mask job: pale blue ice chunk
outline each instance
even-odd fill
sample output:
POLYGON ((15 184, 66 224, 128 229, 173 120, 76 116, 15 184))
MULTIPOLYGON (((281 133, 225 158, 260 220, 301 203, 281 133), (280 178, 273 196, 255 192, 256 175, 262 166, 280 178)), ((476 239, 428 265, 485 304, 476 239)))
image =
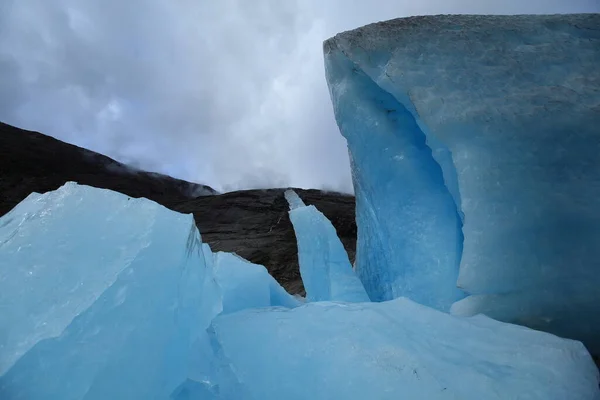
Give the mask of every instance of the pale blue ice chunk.
POLYGON ((268 272, 264 266, 252 263, 232 253, 219 252, 214 254, 214 271, 217 282, 221 290, 223 313, 229 313, 249 308, 255 308, 277 306, 292 308, 301 304, 298 300, 288 293, 268 272))
POLYGON ((298 254, 300 271, 306 292, 306 301, 331 301, 368 302, 369 298, 363 285, 354 272, 345 249, 338 236, 335 228, 327 218, 313 206, 306 206, 294 191, 288 190, 284 194, 290 205, 290 219, 293 224, 298 246, 298 254))
POLYGON ((0 376, 21 356, 40 340, 60 335, 73 318, 90 306, 117 278, 120 274, 150 242, 154 224, 161 207, 155 203, 142 199, 133 199, 108 191, 96 190, 69 182, 58 190, 41 195, 33 193, 10 212, 0 219, 0 306, 0 376))
POLYGON ((303 201, 294 190, 289 189, 284 192, 284 195, 286 199, 287 200, 291 210, 302 207, 305 207, 305 203, 303 201))
POLYGON ((417 304, 407 299, 402 298, 382 303, 311 303, 293 310, 275 309, 249 310, 217 317, 212 325, 224 357, 242 385, 236 398, 317 400, 342 399, 415 399, 463 399, 596 400, 600 399, 598 371, 589 354, 581 343, 523 327, 498 322, 483 316, 459 318, 417 304))
POLYGON ((200 238, 192 216, 176 213, 145 199, 134 200, 118 193, 69 183, 56 191, 27 199, 15 210, 0 220, 3 229, 10 229, 14 234, 2 236, 0 272, 2 276, 0 294, 8 312, 0 313, 5 334, 2 339, 3 362, 8 356, 7 371, 0 375, 0 399, 54 399, 167 398, 189 375, 190 347, 203 335, 211 320, 220 308, 218 292, 207 280, 212 274, 206 268, 200 238), (19 348, 19 341, 5 341, 13 335, 29 344, 19 348))
MULTIPOLYGON (((352 158, 356 192, 358 233, 357 270, 383 288, 403 273, 408 274, 407 284, 431 277, 441 284, 450 277, 451 255, 460 256, 458 236, 453 232, 455 225, 444 206, 451 197, 460 216, 464 217, 464 243, 458 285, 470 294, 483 296, 468 302, 471 312, 502 308, 503 320, 519 322, 548 319, 554 321, 546 328, 555 333, 586 341, 590 348, 600 349, 600 325, 590 326, 590 320, 600 313, 600 305, 593 296, 600 286, 600 207, 600 139, 600 14, 540 16, 434 16, 406 18, 375 24, 338 35, 325 43, 326 72, 338 124, 348 142, 352 158), (515 299, 527 297, 527 305, 521 309, 515 299), (591 292, 573 297, 581 289, 591 292), (579 304, 575 299, 588 299, 579 304)), ((407 295, 427 305, 434 300, 404 291, 407 295)), ((446 292, 433 291, 448 299, 446 292)), ((365 282, 369 294, 374 290, 365 282)))

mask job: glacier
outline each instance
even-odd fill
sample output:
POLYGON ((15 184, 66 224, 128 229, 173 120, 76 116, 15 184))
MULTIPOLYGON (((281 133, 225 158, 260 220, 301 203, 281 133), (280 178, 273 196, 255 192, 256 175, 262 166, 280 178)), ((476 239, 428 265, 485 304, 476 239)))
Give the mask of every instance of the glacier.
POLYGON ((513 322, 583 341, 593 353, 600 354, 600 212, 596 204, 600 194, 600 27, 600 14, 497 16, 451 15, 406 18, 377 23, 337 35, 324 43, 326 74, 337 123, 349 146, 357 204, 358 245, 356 268, 372 300, 406 296, 420 303, 463 316, 483 313, 498 320, 513 322), (469 296, 464 299, 457 286, 469 296))
POLYGON ((290 206, 289 216, 294 228, 297 241, 300 273, 305 287, 307 301, 332 301, 355 302, 366 302, 370 301, 363 285, 354 272, 345 249, 336 232, 335 228, 323 214, 312 205, 306 206, 294 190, 287 190, 284 195, 290 206))
POLYGON ((151 241, 155 233, 155 224, 162 222, 159 205, 144 200, 126 198, 125 203, 121 195, 108 191, 99 191, 93 196, 85 195, 85 188, 72 184, 67 184, 60 190, 41 195, 33 193, 9 213, 2 218, 0 226, 0 241, 2 252, 0 259, 1 280, 0 301, 3 310, 0 314, 0 374, 6 371, 14 361, 40 340, 57 336, 72 322, 73 318, 91 305, 119 276, 151 241), (103 228, 97 235, 93 230, 103 228), (107 253, 107 248, 114 248, 111 253, 107 253), (79 249, 73 246, 74 242, 79 244, 79 249))
POLYGON ((212 326, 226 361, 234 366, 238 378, 243 384, 233 398, 270 400, 281 399, 299 400, 358 399, 407 399, 422 400, 448 399, 475 400, 511 399, 578 400, 600 398, 597 386, 598 371, 581 342, 567 340, 519 326, 501 323, 484 316, 460 318, 417 304, 405 297, 386 302, 353 303, 314 302, 295 309, 260 309, 219 316, 213 322, 212 326))
MULTIPOLYGON (((0 220, 0 330, 0 354, 3 361, 0 377, 0 398, 13 399, 211 399, 215 400, 363 398, 450 399, 600 399, 598 371, 585 347, 580 342, 482 317, 457 317, 403 298, 382 302, 315 301, 304 304, 286 292, 262 267, 233 254, 211 251, 196 228, 193 216, 176 213, 145 199, 133 199, 112 191, 69 183, 53 192, 31 195, 0 220)), ((308 220, 329 227, 326 217, 308 220)), ((331 241, 329 228, 315 231, 331 241)), ((292 212, 309 207, 293 201, 292 212)), ((321 268, 322 280, 330 279, 325 268, 321 268)))
POLYGON ((600 192, 600 89, 600 14, 550 16, 440 16, 414 17, 374 24, 335 36, 324 43, 326 75, 338 125, 348 142, 357 202, 357 262, 354 270, 330 220, 291 190, 284 192, 298 245, 299 266, 307 293, 306 302, 287 293, 266 269, 233 253, 213 252, 196 227, 193 216, 176 213, 151 201, 69 182, 53 192, 33 193, 0 219, 0 399, 201 399, 205 400, 334 399, 479 399, 600 400, 600 374, 589 352, 600 354, 599 230, 600 213, 594 206, 600 192))
POLYGON ((59 189, 42 195, 33 193, 0 220, 0 330, 0 398, 21 399, 42 399, 169 398, 183 398, 186 393, 214 393, 215 352, 207 329, 215 316, 249 308, 270 307, 298 307, 301 303, 282 288, 268 273, 264 267, 250 263, 234 254, 214 253, 202 241, 192 216, 176 213, 146 199, 134 199, 116 192, 79 185, 69 182, 59 189))
POLYGON ((217 251, 214 255, 214 276, 219 287, 222 301, 222 314, 230 313, 249 308, 256 308, 276 306, 292 308, 300 306, 301 302, 285 291, 268 272, 264 266, 251 263, 235 254, 217 251))
POLYGON ((49 399, 166 398, 188 375, 188 353, 193 343, 206 329, 221 307, 212 275, 207 273, 201 241, 192 216, 175 213, 146 199, 132 199, 119 193, 68 183, 56 191, 42 195, 32 194, 0 220, 0 303, 3 311, 0 315, 0 356, 3 368, 0 374, 0 399, 49 399))

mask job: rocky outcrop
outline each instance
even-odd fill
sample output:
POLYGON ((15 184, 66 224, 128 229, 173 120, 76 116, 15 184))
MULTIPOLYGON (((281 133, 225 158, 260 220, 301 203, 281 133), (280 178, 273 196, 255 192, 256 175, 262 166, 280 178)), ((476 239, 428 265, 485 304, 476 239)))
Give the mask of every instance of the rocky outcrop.
MULTIPOLYGON (((288 216, 288 204, 284 197, 284 189, 248 190, 219 194, 210 187, 173 178, 165 175, 136 170, 105 156, 61 141, 40 133, 24 130, 0 123, 0 216, 5 214, 32 192, 44 192, 56 189, 68 181, 117 191, 133 197, 145 197, 176 211, 193 214, 204 241, 215 251, 234 252, 254 263, 262 264, 291 294, 304 294, 298 267, 296 239, 293 228, 288 216)), ((353 262, 355 253, 356 231, 354 208, 354 197, 348 195, 312 190, 295 189, 307 204, 313 204, 331 220, 353 262)))
MULTIPOLYGON (((298 268, 297 249, 295 234, 288 214, 289 206, 284 197, 284 189, 268 189, 266 190, 252 190, 233 192, 215 196, 206 196, 172 205, 172 209, 186 213, 193 213, 204 242, 210 243, 212 250, 234 252, 252 262, 266 266, 270 273, 292 294, 305 294, 298 268)), ((354 218, 354 197, 337 193, 329 193, 316 190, 294 189, 307 205, 313 204, 331 220, 352 261, 354 260, 356 239, 356 226, 354 218)))

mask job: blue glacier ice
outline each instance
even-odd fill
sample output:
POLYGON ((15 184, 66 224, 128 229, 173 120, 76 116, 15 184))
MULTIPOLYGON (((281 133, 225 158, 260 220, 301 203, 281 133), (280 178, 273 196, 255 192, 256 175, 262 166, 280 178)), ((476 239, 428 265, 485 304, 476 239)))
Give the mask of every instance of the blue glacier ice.
POLYGON ((119 193, 68 183, 56 191, 41 195, 33 194, 0 220, 0 330, 0 358, 3 367, 0 373, 0 399, 48 399, 167 398, 189 375, 189 354, 193 343, 206 332, 211 320, 221 309, 218 289, 210 272, 206 267, 201 241, 192 216, 176 213, 145 199, 133 200, 119 193))
POLYGON ((406 296, 422 304, 447 311, 453 302, 464 296, 456 286, 462 246, 461 220, 452 196, 444 184, 442 170, 433 157, 425 137, 413 115, 389 93, 383 90, 352 60, 339 48, 343 35, 325 43, 327 75, 337 121, 341 131, 348 141, 356 199, 356 214, 358 233, 356 259, 356 269, 371 299, 375 301, 389 300, 401 296, 406 296))
POLYGON ((379 303, 345 303, 317 302, 293 309, 271 309, 249 310, 217 317, 212 324, 216 340, 220 344, 224 361, 230 364, 241 384, 233 398, 271 400, 387 399, 426 400, 445 399, 478 400, 485 399, 596 400, 600 398, 598 387, 598 370, 581 342, 568 340, 520 326, 502 323, 483 316, 458 318, 418 304, 403 297, 391 301, 379 303))
MULTIPOLYGON (((194 399, 213 400, 370 398, 441 399, 600 399, 598 371, 582 343, 479 316, 464 318, 443 313, 403 298, 379 303, 310 302, 304 305, 285 292, 263 267, 251 263, 234 254, 212 252, 202 241, 192 216, 176 213, 145 199, 135 200, 111 191, 68 183, 54 192, 31 195, 0 220, 0 347, 3 368, 0 374, 0 399, 62 399, 194 399)), ((315 230, 318 235, 329 230, 315 230)))
POLYGON ((299 306, 301 303, 291 295, 269 274, 264 266, 251 263, 235 254, 222 252, 214 253, 215 265, 214 270, 216 281, 220 289, 222 300, 222 313, 229 313, 249 308, 257 308, 275 306, 291 308, 299 306))
POLYGON ((211 390, 211 387, 204 384, 201 382, 189 379, 183 383, 176 388, 169 398, 169 399, 174 400, 220 400, 218 394, 211 390))
POLYGON ((357 269, 371 297, 387 298, 402 295, 443 310, 460 297, 454 284, 473 296, 458 302, 452 311, 461 315, 485 314, 506 321, 515 322, 584 341, 593 352, 600 353, 600 228, 600 67, 600 14, 540 16, 434 16, 405 18, 374 24, 338 35, 324 43, 326 73, 337 122, 349 145, 356 193, 358 234, 357 269))
POLYGON ((306 205, 304 202, 293 189, 289 189, 284 192, 284 196, 286 199, 289 205, 290 211, 292 211, 296 209, 306 207, 306 205))
POLYGON ((327 218, 312 205, 306 206, 294 190, 287 190, 284 194, 290 206, 289 216, 294 228, 297 241, 300 272, 306 292, 306 300, 311 301, 329 301, 368 302, 369 298, 363 285, 354 272, 345 249, 336 232, 335 228, 327 218))
POLYGON ((94 196, 86 196, 87 189, 71 183, 59 190, 42 195, 33 193, 2 219, 0 225, 0 242, 2 254, 0 258, 0 302, 3 306, 0 315, 0 374, 6 371, 13 362, 40 340, 60 335, 76 316, 86 309, 107 289, 150 242, 159 213, 160 207, 144 200, 127 198, 109 191, 97 191, 94 196), (93 230, 101 226, 107 229, 97 232, 93 230), (107 248, 112 248, 112 253, 107 254, 107 248))
MULTIPOLYGON (((222 252, 212 253, 208 245, 202 243, 207 274, 213 273, 204 282, 202 307, 205 309, 215 305, 213 298, 218 298, 217 306, 204 315, 212 315, 232 313, 246 309, 272 307, 289 308, 297 307, 301 304, 297 299, 286 292, 274 278, 270 276, 264 266, 251 263, 235 254, 222 252)), ((222 367, 219 361, 219 346, 215 345, 207 332, 203 330, 203 334, 197 336, 190 349, 188 355, 189 360, 186 380, 177 387, 171 394, 171 399, 178 400, 191 399, 214 400, 236 399, 228 394, 237 392, 238 383, 235 376, 228 366, 222 367)), ((202 325, 203 329, 207 327, 202 325)))

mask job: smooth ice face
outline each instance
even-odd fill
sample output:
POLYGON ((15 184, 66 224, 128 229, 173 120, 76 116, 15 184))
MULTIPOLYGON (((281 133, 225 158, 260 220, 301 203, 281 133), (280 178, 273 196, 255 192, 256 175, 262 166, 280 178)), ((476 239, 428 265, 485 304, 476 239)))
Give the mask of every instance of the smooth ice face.
POLYGON ((284 192, 284 196, 288 202, 289 206, 290 206, 290 210, 292 210, 306 206, 304 202, 303 201, 294 190, 289 189, 284 192))
MULTIPOLYGON (((426 137, 412 113, 391 94, 381 89, 373 79, 361 69, 363 59, 354 60, 347 56, 345 36, 341 35, 325 43, 327 77, 338 125, 349 146, 356 198, 358 235, 357 242, 356 269, 371 299, 375 301, 387 300, 404 295, 420 303, 447 311, 451 304, 464 296, 456 286, 462 247, 461 221, 451 192, 444 182, 443 172, 426 143, 426 137)), ((390 47, 374 54, 368 53, 363 58, 374 57, 385 65, 386 53, 394 50, 390 47)))
POLYGON ((21 356, 40 340, 60 335, 73 318, 89 307, 106 289, 116 281, 118 276, 150 242, 154 224, 161 207, 154 203, 138 199, 132 199, 107 191, 96 190, 94 197, 88 194, 94 189, 69 183, 58 190, 41 195, 34 192, 9 213, 0 219, 0 303, 2 307, 0 320, 0 376, 21 356), (102 231, 93 231, 102 225, 102 231))
POLYGON ((341 304, 333 303, 313 303, 291 310, 274 309, 250 310, 217 317, 212 325, 224 357, 243 384, 236 398, 273 399, 416 399, 456 399, 491 400, 495 399, 586 400, 598 399, 598 371, 584 346, 580 343, 518 326, 501 323, 485 317, 459 318, 419 305, 407 299, 401 298, 389 302, 341 304))
POLYGON ((299 306, 300 302, 286 291, 268 272, 264 266, 251 263, 235 254, 219 252, 214 254, 215 264, 214 274, 221 291, 223 309, 222 313, 229 313, 245 309, 278 306, 291 308, 299 306))
MULTIPOLYGON (((590 348, 600 349, 600 325, 589 326, 588 320, 600 314, 600 306, 593 294, 600 285, 600 212, 596 202, 600 195, 600 130, 600 50, 600 14, 540 16, 437 16, 406 18, 375 24, 338 35, 325 43, 327 77, 339 127, 348 141, 353 162, 357 200, 359 239, 357 268, 390 283, 395 275, 409 274, 409 282, 433 279, 444 289, 452 276, 452 259, 460 258, 460 235, 453 231, 457 226, 447 208, 450 197, 463 219, 464 244, 458 285, 470 294, 483 295, 467 307, 472 313, 497 308, 505 321, 516 321, 574 338, 586 339, 590 348), (528 297, 527 307, 519 308, 517 298, 528 297), (411 256, 394 257, 404 250, 411 256), (583 303, 576 302, 571 294, 576 293, 583 303)), ((435 304, 435 300, 412 294, 405 294, 424 304, 435 304)), ((445 306, 451 296, 442 293, 445 306)))
POLYGON ((308 301, 331 301, 368 302, 369 298, 363 285, 353 270, 344 247, 337 235, 335 228, 327 218, 313 206, 306 206, 295 192, 287 189, 285 196, 290 205, 290 219, 293 224, 298 246, 298 254, 300 270, 308 301))
POLYGON ((0 376, 0 398, 21 399, 48 399, 167 398, 189 375, 190 348, 203 335, 212 318, 221 311, 219 293, 207 270, 200 238, 192 216, 176 213, 145 199, 134 200, 118 193, 69 183, 57 190, 44 195, 32 195, 1 220, 0 297, 3 310, 0 314, 3 372, 0 376))

